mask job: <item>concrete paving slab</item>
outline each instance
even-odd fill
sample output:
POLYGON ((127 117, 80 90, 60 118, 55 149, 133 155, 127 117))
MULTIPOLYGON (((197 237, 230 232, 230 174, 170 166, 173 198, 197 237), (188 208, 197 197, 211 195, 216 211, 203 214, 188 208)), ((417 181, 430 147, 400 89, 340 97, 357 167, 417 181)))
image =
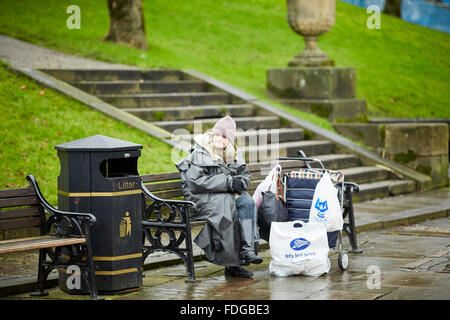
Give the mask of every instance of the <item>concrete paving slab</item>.
MULTIPOLYGON (((428 220, 421 222, 421 225, 426 226, 437 227, 441 227, 445 225, 448 225, 448 222, 447 224, 440 219, 435 219, 437 220, 428 220)), ((450 221, 450 217, 448 217, 447 220, 450 221)), ((447 229, 449 228, 448 226, 447 229)))
POLYGON ((443 248, 447 246, 449 242, 447 238, 437 237, 428 237, 412 236, 388 234, 378 234, 371 232, 373 233, 361 234, 359 240, 364 242, 365 240, 369 243, 364 248, 364 255, 367 256, 388 257, 399 258, 420 258, 427 255, 433 254, 437 248, 443 248))
POLYGON ((400 271, 392 273, 386 280, 382 281, 382 285, 404 286, 423 287, 427 287, 431 288, 435 287, 440 288, 447 288, 450 292, 450 275, 441 273, 431 272, 400 271))
MULTIPOLYGON (((409 202, 401 203, 392 203, 386 206, 386 202, 376 201, 366 203, 362 203, 357 206, 358 210, 358 214, 361 215, 362 213, 367 214, 380 214, 386 216, 395 213, 404 211, 410 209, 416 208, 420 205, 409 202)), ((354 203, 354 208, 356 205, 354 203)))
POLYGON ((399 287, 398 289, 391 292, 379 298, 381 300, 450 300, 450 290, 447 288, 429 288, 411 287, 399 287))
POLYGON ((173 277, 162 275, 164 276, 158 276, 154 274, 150 275, 152 276, 146 275, 143 278, 143 287, 152 287, 167 283, 174 280, 178 279, 180 277, 173 277))
POLYGON ((440 237, 445 237, 450 238, 450 228, 443 228, 439 226, 427 226, 414 224, 414 225, 399 226, 394 228, 392 231, 383 231, 383 233, 392 233, 404 235, 408 235, 440 237))
POLYGON ((422 265, 418 268, 418 271, 428 271, 435 272, 446 273, 450 275, 450 256, 448 255, 445 257, 432 259, 432 260, 422 265))
POLYGON ((398 288, 393 286, 388 286, 382 281, 379 288, 373 287, 369 287, 366 281, 353 281, 346 283, 338 283, 331 286, 328 290, 337 291, 346 291, 360 293, 366 293, 380 295, 384 295, 391 292, 398 288))
POLYGON ((217 297, 218 299, 231 300, 241 300, 251 296, 253 300, 303 300, 308 297, 312 293, 308 292, 294 291, 268 290, 260 289, 256 289, 249 287, 238 291, 228 295, 224 297, 217 297))
MULTIPOLYGON (((371 256, 351 254, 348 268, 346 274, 350 272, 357 273, 364 273, 367 277, 367 270, 372 266, 377 266, 382 273, 396 270, 400 267, 416 260, 409 258, 397 258, 389 257, 371 256)), ((333 273, 333 276, 340 274, 338 273, 333 273)), ((338 279, 332 279, 335 281, 338 279)))
POLYGON ((441 189, 422 192, 415 192, 411 194, 401 195, 368 201, 360 202, 354 204, 354 209, 357 214, 356 218, 369 213, 384 213, 389 214, 409 211, 412 207, 415 209, 438 206, 442 208, 449 209, 450 207, 450 188, 445 188, 441 189))
POLYGON ((326 276, 316 277, 310 277, 298 275, 289 277, 278 277, 269 275, 268 270, 261 275, 255 275, 255 279, 261 279, 258 283, 251 286, 254 288, 271 291, 272 292, 292 292, 290 293, 299 292, 312 292, 319 291, 329 286, 330 282, 326 276))
POLYGON ((343 291, 327 290, 323 290, 310 295, 304 300, 374 300, 381 295, 377 293, 369 293, 353 292, 343 291))

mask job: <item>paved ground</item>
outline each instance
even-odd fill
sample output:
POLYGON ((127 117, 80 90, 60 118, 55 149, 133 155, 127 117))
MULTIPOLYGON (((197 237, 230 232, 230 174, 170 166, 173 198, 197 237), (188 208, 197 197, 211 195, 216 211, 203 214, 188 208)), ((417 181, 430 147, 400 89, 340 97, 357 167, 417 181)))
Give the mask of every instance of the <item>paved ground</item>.
POLYGON ((137 68, 134 66, 130 66, 110 63, 79 57, 73 55, 60 52, 22 41, 6 36, 0 34, 0 59, 8 63, 12 66, 18 68, 66 68, 69 66, 73 69, 106 69, 110 68, 119 69, 124 69, 137 68))
MULTIPOLYGON (((434 219, 446 216, 450 210, 450 188, 445 188, 424 192, 416 192, 411 194, 385 198, 362 202, 354 204, 356 225, 358 232, 358 243, 361 239, 360 232, 384 228, 401 224, 411 224, 428 219, 434 219)), ((37 251, 22 253, 16 253, 5 255, 0 255, 0 291, 6 286, 26 282, 30 283, 36 281, 38 255, 37 251)), ((157 267, 161 264, 173 263, 173 260, 178 258, 175 255, 162 252, 156 252, 149 257, 146 261, 147 265, 152 268, 157 267)), ((200 251, 198 247, 194 245, 194 255, 199 255, 200 251)), ((193 238, 200 229, 196 227, 193 231, 193 238)))
MULTIPOLYGON (((204 262, 196 262, 196 274, 200 282, 194 284, 186 283, 185 267, 181 265, 145 271, 143 288, 139 291, 120 295, 103 296, 107 299, 118 300, 237 300, 245 299, 254 300, 355 300, 391 299, 450 300, 450 222, 449 217, 421 222, 417 224, 361 233, 359 237, 364 252, 360 254, 351 254, 348 271, 342 271, 337 267, 337 254, 330 256, 332 262, 330 273, 319 277, 294 276, 290 277, 274 277, 267 272, 270 256, 268 250, 261 253, 265 261, 260 265, 252 265, 247 268, 255 273, 254 279, 225 278, 223 267, 204 262)), ((57 289, 52 289, 49 296, 37 299, 87 299, 89 296, 72 296, 57 289)), ((3 299, 31 299, 28 293, 12 296, 3 299)))

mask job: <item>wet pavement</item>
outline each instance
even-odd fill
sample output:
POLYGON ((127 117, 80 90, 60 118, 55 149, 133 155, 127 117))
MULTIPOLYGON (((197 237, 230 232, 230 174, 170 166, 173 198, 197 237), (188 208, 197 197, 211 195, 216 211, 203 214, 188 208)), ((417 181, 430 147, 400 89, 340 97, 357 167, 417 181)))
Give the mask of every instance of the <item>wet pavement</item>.
MULTIPOLYGON (((251 265, 246 268, 254 273, 253 279, 229 278, 224 276, 224 268, 201 260, 195 264, 198 283, 188 283, 184 266, 180 265, 144 271, 143 286, 139 291, 122 294, 101 296, 108 300, 372 300, 376 299, 401 300, 450 300, 450 221, 448 217, 407 225, 359 233, 359 243, 364 252, 360 254, 350 254, 349 268, 345 271, 340 270, 337 261, 337 254, 330 254, 331 268, 329 273, 318 277, 297 276, 285 277, 271 276, 268 271, 270 256, 268 249, 260 253, 265 261, 259 265, 251 265)), ((27 293, 6 297, 2 299, 33 299, 44 300, 75 299, 89 299, 89 296, 70 295, 58 289, 51 289, 47 297, 33 298, 27 293)), ((344 247, 348 247, 347 239, 344 237, 344 247)))

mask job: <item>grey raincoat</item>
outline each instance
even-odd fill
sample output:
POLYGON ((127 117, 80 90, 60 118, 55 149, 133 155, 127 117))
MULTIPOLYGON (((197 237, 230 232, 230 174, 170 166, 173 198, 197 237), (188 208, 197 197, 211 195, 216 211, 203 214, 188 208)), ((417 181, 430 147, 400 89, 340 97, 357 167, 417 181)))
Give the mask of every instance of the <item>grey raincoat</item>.
MULTIPOLYGON (((236 195, 230 191, 233 176, 239 176, 244 185, 246 191, 250 183, 250 174, 245 163, 239 156, 227 164, 220 160, 213 160, 210 153, 196 141, 190 151, 190 155, 175 164, 181 175, 181 187, 185 199, 196 203, 197 210, 192 215, 192 220, 203 220, 207 222, 194 241, 205 253, 206 259, 214 264, 226 266, 239 266, 240 239, 239 222, 235 203, 236 195)), ((245 190, 243 194, 248 194, 245 190)))

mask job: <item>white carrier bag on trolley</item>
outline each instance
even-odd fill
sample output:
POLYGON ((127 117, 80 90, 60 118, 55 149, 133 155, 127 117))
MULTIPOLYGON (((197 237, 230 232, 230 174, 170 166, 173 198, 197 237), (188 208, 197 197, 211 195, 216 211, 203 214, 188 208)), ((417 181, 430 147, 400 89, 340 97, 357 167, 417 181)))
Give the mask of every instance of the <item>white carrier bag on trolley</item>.
POLYGON ((309 222, 316 222, 323 223, 326 227, 328 232, 342 230, 343 226, 343 220, 341 208, 337 193, 338 191, 333 185, 329 173, 325 172, 316 186, 310 210, 309 222))
POLYGON ((269 266, 269 273, 278 276, 287 276, 300 274, 310 276, 319 276, 330 271, 330 261, 328 257, 329 248, 327 234, 325 225, 321 223, 306 223, 302 221, 290 221, 288 222, 272 222, 269 241, 271 258, 269 266))

